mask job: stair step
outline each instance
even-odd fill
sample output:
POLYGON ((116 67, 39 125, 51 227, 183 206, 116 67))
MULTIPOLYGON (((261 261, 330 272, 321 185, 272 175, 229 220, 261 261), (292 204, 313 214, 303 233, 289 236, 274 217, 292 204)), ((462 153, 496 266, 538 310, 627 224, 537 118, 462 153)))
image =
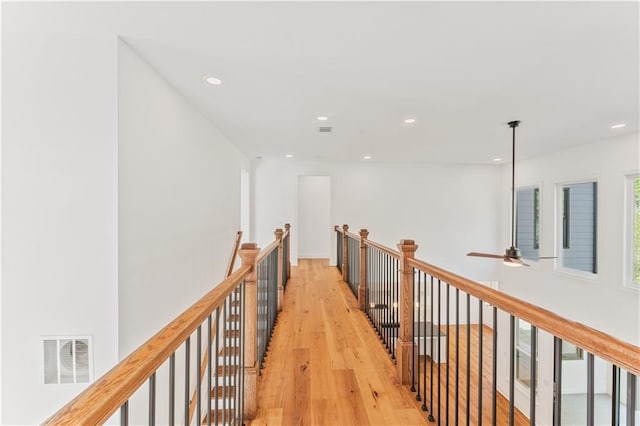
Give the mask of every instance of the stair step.
POLYGON ((237 346, 229 347, 231 346, 224 346, 219 352, 219 356, 232 356, 230 357, 239 356, 240 354, 240 348, 237 346))
MULTIPOLYGON (((234 416, 234 410, 226 409, 222 410, 211 410, 211 423, 214 424, 216 423, 221 424, 230 424, 235 421, 234 416)), ((202 425, 207 425, 208 423, 206 415, 202 418, 202 425)))
POLYGON ((227 322, 230 323, 232 323, 239 322, 241 318, 241 315, 239 314, 229 314, 227 318, 227 322))
MULTIPOLYGON (((222 398, 224 394, 224 396, 228 397, 230 395, 235 395, 235 385, 230 385, 228 386, 218 386, 217 390, 217 394, 218 398, 222 398)), ((214 387, 211 391, 211 397, 212 399, 216 397, 215 390, 216 392, 216 388, 214 387)))
POLYGON ((236 329, 226 329, 225 332, 225 337, 230 338, 239 338, 241 333, 241 331, 236 329))
POLYGON ((217 371, 217 373, 220 378, 232 376, 233 377, 237 375, 239 367, 235 365, 228 365, 225 367, 221 365, 219 365, 217 371))

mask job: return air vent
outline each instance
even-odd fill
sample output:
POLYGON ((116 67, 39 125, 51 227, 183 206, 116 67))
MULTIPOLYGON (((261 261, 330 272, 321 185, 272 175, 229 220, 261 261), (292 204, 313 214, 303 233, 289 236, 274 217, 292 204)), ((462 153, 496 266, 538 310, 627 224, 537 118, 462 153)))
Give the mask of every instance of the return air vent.
POLYGON ((44 384, 89 383, 91 380, 91 341, 90 337, 47 337, 43 339, 44 355, 44 384))
POLYGON ((330 126, 320 126, 318 129, 320 133, 328 133, 332 132, 332 127, 330 126))

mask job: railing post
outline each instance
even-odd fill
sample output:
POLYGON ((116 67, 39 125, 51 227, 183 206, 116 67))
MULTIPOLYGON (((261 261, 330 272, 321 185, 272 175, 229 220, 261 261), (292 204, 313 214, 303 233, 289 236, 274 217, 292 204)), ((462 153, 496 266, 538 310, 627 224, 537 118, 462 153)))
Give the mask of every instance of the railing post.
POLYGON ((408 264, 408 260, 413 258, 418 247, 413 240, 401 240, 397 246, 400 252, 399 314, 399 332, 396 344, 397 362, 396 366, 398 380, 404 385, 412 384, 413 372, 412 373, 411 359, 414 348, 413 331, 414 323, 413 325, 412 315, 414 307, 414 276, 412 268, 408 264))
POLYGON ((283 283, 283 273, 286 271, 283 271, 283 231, 281 228, 277 228, 274 232, 275 237, 278 242, 277 269, 278 297, 277 302, 277 309, 279 313, 282 308, 282 300, 284 292, 283 283))
POLYGON ((288 280, 291 276, 291 229, 290 231, 291 226, 288 222, 285 225, 285 232, 286 230, 288 236, 287 253, 287 271, 286 269, 287 278, 288 280))
POLYGON ((347 249, 348 251, 347 244, 347 234, 349 227, 347 224, 344 224, 342 228, 343 228, 343 242, 342 240, 343 248, 343 254, 342 259, 343 257, 342 272, 342 277, 343 281, 347 282, 348 280, 348 266, 349 268, 348 262, 347 249))
POLYGON ((366 295, 366 274, 367 270, 366 259, 366 246, 365 241, 367 238, 369 233, 367 229, 361 229, 360 232, 360 276, 358 292, 358 299, 360 310, 365 311, 366 309, 365 303, 366 295))
POLYGON ((260 251, 255 243, 244 243, 239 251, 239 255, 242 261, 242 265, 251 265, 252 269, 245 279, 245 325, 244 348, 245 353, 244 372, 244 412, 245 418, 253 419, 257 412, 257 299, 257 264, 256 260, 260 251))

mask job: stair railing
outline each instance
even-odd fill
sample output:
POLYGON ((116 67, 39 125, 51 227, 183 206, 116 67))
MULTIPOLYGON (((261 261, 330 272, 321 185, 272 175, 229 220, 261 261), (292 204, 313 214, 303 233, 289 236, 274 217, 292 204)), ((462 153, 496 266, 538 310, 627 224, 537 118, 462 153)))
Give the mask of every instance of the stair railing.
MULTIPOLYGON (((260 364, 263 360, 277 312, 279 277, 270 271, 285 263, 279 258, 281 241, 276 240, 262 253, 254 243, 244 243, 237 252, 242 261, 241 266, 209 292, 44 422, 45 425, 101 424, 109 421, 123 425, 144 423, 153 424, 189 424, 194 413, 203 413, 198 422, 202 424, 243 424, 245 420, 254 418, 257 411, 257 377, 260 364), (268 335, 260 337, 263 348, 258 359, 258 323, 263 320, 266 309, 268 335), (258 299, 265 283, 268 289, 267 300, 258 299), (196 393, 192 396, 191 381, 196 381, 196 393), (203 357, 203 354, 215 352, 219 355, 203 357), (269 271, 265 277, 260 271, 265 268, 269 271), (191 408, 195 399, 195 409, 191 408)), ((290 231, 287 225, 287 239, 290 231)))
POLYGON ((640 373, 640 348, 582 324, 569 320, 549 311, 433 265, 414 258, 418 246, 411 240, 400 240, 397 251, 368 239, 368 230, 362 230, 359 236, 348 232, 348 225, 335 228, 338 242, 338 258, 344 281, 351 285, 347 271, 357 263, 362 270, 357 295, 361 307, 396 363, 397 376, 401 383, 410 387, 423 411, 427 412, 430 422, 480 425, 484 421, 493 424, 536 424, 536 411, 541 398, 547 398, 553 407, 552 422, 554 426, 562 424, 562 355, 563 341, 574 345, 586 354, 586 398, 584 424, 593 425, 595 417, 595 389, 594 364, 597 359, 610 363, 612 381, 611 424, 618 425, 624 415, 626 426, 635 425, 637 377, 640 373), (528 371, 528 389, 538 389, 536 355, 522 356, 516 347, 516 321, 525 321, 529 330, 528 346, 529 354, 537 354, 539 330, 553 335, 553 392, 543 395, 535 391, 529 391, 528 418, 515 406, 516 365, 528 371), (502 395, 497 389, 499 363, 508 367, 508 395, 502 395), (506 359, 501 358, 498 349, 498 334, 508 327, 508 350, 506 359), (346 244, 346 239, 360 242, 359 260, 355 263, 347 251, 355 251, 346 244), (500 399, 508 405, 507 418, 499 418, 497 407, 500 399), (483 319, 485 309, 490 310, 490 321, 483 319), (620 390, 620 383, 626 379, 626 390, 620 390))

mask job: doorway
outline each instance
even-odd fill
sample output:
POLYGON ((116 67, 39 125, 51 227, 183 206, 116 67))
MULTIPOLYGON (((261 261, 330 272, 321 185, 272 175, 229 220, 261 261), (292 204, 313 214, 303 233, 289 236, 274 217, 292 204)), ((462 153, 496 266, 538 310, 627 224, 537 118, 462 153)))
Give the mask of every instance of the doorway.
POLYGON ((330 258, 331 232, 331 220, 330 216, 331 206, 331 176, 298 176, 298 203, 297 207, 298 217, 298 258, 330 258))

